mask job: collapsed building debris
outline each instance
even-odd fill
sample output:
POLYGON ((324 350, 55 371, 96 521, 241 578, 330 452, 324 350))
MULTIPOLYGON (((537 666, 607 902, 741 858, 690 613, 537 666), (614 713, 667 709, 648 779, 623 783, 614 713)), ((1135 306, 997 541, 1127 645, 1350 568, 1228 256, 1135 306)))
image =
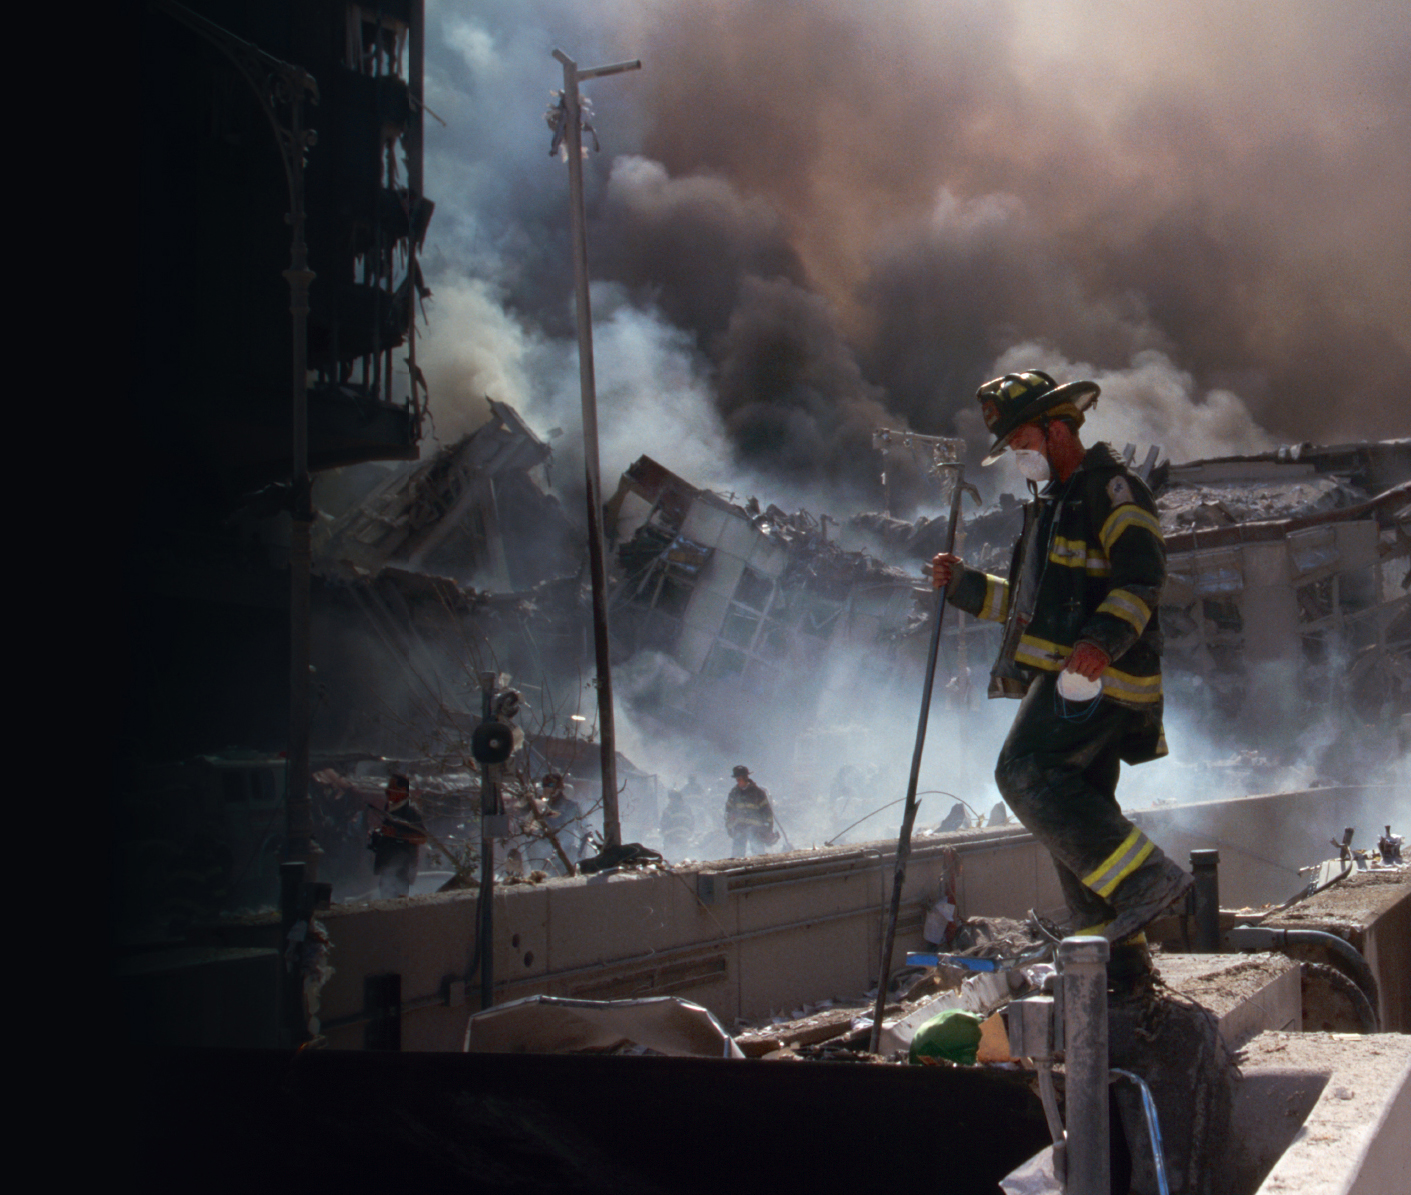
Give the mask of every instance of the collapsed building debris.
POLYGON ((576 571, 581 538, 548 487, 551 451, 509 405, 489 399, 490 420, 410 469, 393 473, 331 527, 319 555, 323 570, 338 575, 376 575, 388 566, 397 565, 407 572, 446 577, 499 592, 524 589, 546 578, 576 571))
MULTIPOLYGON (((646 455, 629 467, 606 506, 608 534, 620 567, 611 598, 618 652, 657 651, 669 656, 681 670, 658 714, 687 726, 738 709, 741 692, 767 699, 786 685, 798 693, 800 673, 816 678, 825 672, 830 653, 851 646, 877 647, 905 625, 911 612, 915 579, 861 551, 848 551, 827 535, 831 519, 749 502, 743 506, 687 482, 646 455)), ((809 710, 795 710, 806 722, 809 710)))
MULTIPOLYGON (((474 679, 488 666, 510 674, 525 691, 533 740, 545 746, 528 769, 573 772, 588 810, 597 807, 595 742, 580 709, 592 659, 581 537, 548 487, 552 451, 509 406, 492 400, 486 424, 424 461, 388 474, 326 522, 315 559, 316 731, 324 756, 434 760, 449 774, 463 769, 468 738, 479 718, 474 679)), ((626 471, 604 509, 612 556, 611 622, 615 655, 633 682, 624 694, 657 723, 725 741, 774 739, 793 783, 776 797, 785 818, 823 808, 830 835, 875 811, 867 795, 881 782, 874 765, 827 763, 832 729, 812 716, 834 673, 853 686, 858 658, 869 661, 869 684, 909 692, 928 624, 927 591, 897 563, 929 554, 945 520, 900 521, 864 514, 841 530, 830 516, 729 499, 694 485, 645 455, 626 471), (776 705, 786 705, 789 725, 777 734, 768 719, 776 705), (852 545, 871 534, 881 558, 852 545)), ((1169 577, 1162 604, 1170 705, 1244 736, 1230 760, 1203 761, 1232 783, 1275 773, 1276 754, 1251 733, 1244 711, 1339 704, 1372 721, 1411 714, 1411 491, 1411 441, 1277 452, 1173 466, 1149 453, 1142 469, 1156 487, 1169 547, 1169 577), (1297 668, 1301 687, 1267 666, 1297 668)), ((996 627, 959 615, 944 626, 942 667, 949 705, 970 701, 970 671, 993 658, 996 627)), ((1003 494, 997 503, 964 519, 962 551, 982 568, 1003 573, 1019 517, 1018 500, 1003 494)), ((628 836, 654 846, 664 785, 652 771, 621 760, 628 836)), ((258 826, 221 847, 226 886, 246 870, 271 886, 280 830, 271 814, 268 841, 248 842, 258 826)), ((680 848, 693 857, 715 857, 727 849, 703 804, 694 838, 680 848)), ((362 862, 322 818, 325 852, 362 862)))

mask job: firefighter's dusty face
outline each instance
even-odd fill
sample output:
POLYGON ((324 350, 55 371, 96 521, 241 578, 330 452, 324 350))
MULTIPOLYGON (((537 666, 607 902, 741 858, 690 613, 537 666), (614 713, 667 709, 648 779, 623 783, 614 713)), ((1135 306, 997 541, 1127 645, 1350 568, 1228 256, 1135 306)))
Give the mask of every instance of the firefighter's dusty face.
POLYGON ((736 783, 739 788, 743 788, 748 786, 750 782, 749 776, 746 774, 742 774, 735 778, 736 783))

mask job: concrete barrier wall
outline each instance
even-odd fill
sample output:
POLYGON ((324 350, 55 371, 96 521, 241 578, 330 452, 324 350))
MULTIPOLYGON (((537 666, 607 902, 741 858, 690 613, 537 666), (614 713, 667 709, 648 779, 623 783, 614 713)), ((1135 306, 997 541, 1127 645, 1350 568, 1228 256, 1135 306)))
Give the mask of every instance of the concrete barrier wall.
POLYGON ((1288 900, 1308 883, 1296 870, 1338 856, 1332 841, 1341 839, 1345 826, 1355 829, 1354 846, 1373 849, 1385 823, 1396 823, 1411 816, 1411 795, 1404 786, 1386 784, 1331 787, 1153 808, 1131 815, 1173 858, 1188 868, 1190 850, 1215 848, 1221 852, 1220 883, 1221 905, 1227 908, 1251 907, 1288 900))
MULTIPOLYGON (((694 865, 671 872, 629 873, 498 887, 494 899, 495 1003, 537 993, 600 999, 667 994, 682 995, 711 1009, 729 1029, 736 1017, 753 1018, 831 996, 856 997, 876 983, 884 912, 895 864, 893 843, 877 843, 731 863, 694 865), (698 876, 724 891, 712 904, 697 897, 698 876)), ((364 987, 365 977, 393 973, 401 977, 403 1050, 459 1050, 469 1014, 478 1004, 478 976, 465 986, 475 946, 476 893, 465 892, 335 908, 322 916, 334 942, 334 975, 323 992, 322 1018, 333 1047, 362 1048, 369 1023, 364 987)), ((1340 788, 1142 811, 1136 818, 1183 865, 1191 848, 1219 847, 1223 905, 1283 900, 1301 885, 1295 867, 1327 857, 1326 841, 1352 817, 1393 799, 1389 790, 1340 788)), ((1023 918, 1030 908, 1052 913, 1062 907, 1061 893, 1048 854, 1020 827, 931 836, 914 842, 899 919, 894 965, 901 965, 907 950, 922 949, 924 912, 942 880, 942 848, 955 847, 962 862, 957 894, 962 915, 1023 918)))

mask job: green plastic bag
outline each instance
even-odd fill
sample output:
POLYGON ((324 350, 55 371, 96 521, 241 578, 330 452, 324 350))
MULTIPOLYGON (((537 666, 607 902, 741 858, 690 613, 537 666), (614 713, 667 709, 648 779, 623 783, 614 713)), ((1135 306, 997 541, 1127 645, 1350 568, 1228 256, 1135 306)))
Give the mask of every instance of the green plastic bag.
POLYGON ((922 1024, 912 1039, 909 1052, 909 1063, 918 1064, 923 1057, 935 1057, 966 1065, 975 1064, 982 1034, 980 1017, 964 1010, 948 1009, 939 1013, 922 1024))

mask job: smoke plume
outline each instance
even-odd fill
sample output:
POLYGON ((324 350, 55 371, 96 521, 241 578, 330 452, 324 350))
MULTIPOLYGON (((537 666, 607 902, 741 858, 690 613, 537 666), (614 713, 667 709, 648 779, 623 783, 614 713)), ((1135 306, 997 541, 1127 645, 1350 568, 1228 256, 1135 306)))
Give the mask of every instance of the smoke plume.
MULTIPOLYGON (((669 377, 639 379, 702 456, 724 447, 721 472, 874 491, 877 466, 866 439, 876 421, 954 435, 979 383, 1001 369, 1040 363, 1103 380, 1116 439, 1157 440, 1177 460, 1292 441, 1388 437, 1411 433, 1404 383, 1411 365, 1411 247, 1404 198, 1411 190, 1411 17, 1396 3, 1337 6, 1307 2, 1250 11, 1217 5, 987 4, 898 0, 881 7, 729 0, 597 5, 591 15, 560 0, 477 6, 429 5, 428 102, 450 125, 428 128, 428 190, 439 202, 428 269, 440 299, 426 349, 437 370, 437 422, 471 424, 482 392, 509 399, 517 384, 554 388, 527 360, 557 358, 570 391, 574 367, 565 170, 548 156, 542 105, 560 73, 548 52, 558 44, 587 66, 641 56, 643 71, 588 83, 604 152, 588 161, 590 261, 594 279, 620 284, 620 303, 661 346, 649 354, 691 381, 682 393, 669 377), (485 312, 459 300, 479 286, 485 312)), ((640 413, 640 399, 623 410, 603 396, 603 431, 640 413)), ((652 444, 639 433, 636 447, 670 459, 676 440, 652 444)), ((606 478, 627 461, 604 459, 606 478)))

